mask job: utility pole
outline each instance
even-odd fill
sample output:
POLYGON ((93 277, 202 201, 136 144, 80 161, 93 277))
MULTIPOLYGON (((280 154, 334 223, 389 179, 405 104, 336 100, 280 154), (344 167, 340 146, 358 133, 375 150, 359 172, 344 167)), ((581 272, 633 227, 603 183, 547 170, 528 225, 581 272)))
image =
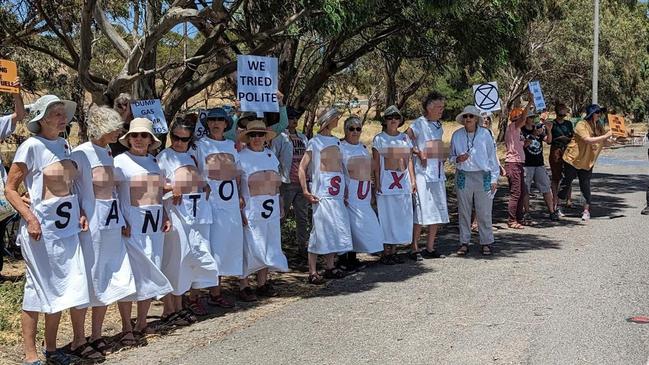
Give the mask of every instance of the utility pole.
MULTIPOLYGON (((183 59, 184 67, 186 70, 187 66, 187 49, 188 33, 188 29, 187 22, 184 22, 183 27, 184 34, 183 39, 183 59)), ((185 110, 189 109, 188 108, 188 101, 189 100, 185 101, 185 110)))
POLYGON ((599 51, 599 15, 600 11, 599 6, 599 0, 594 0, 594 35, 593 58, 592 83, 592 103, 597 105, 598 101, 598 71, 599 65, 598 61, 599 51))

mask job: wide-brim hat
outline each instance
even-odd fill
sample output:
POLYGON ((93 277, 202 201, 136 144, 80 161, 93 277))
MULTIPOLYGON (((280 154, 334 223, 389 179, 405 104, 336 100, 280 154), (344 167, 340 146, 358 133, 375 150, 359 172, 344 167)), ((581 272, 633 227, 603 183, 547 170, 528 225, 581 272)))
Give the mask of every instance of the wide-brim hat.
POLYGON ((232 127, 233 121, 231 117, 223 108, 219 107, 216 108, 210 109, 206 112, 205 121, 206 124, 209 119, 217 120, 215 119, 225 119, 226 123, 226 131, 231 129, 232 127))
POLYGON ((473 105, 469 105, 464 108, 462 112, 457 115, 455 119, 458 123, 463 125, 465 124, 463 116, 468 114, 476 117, 478 125, 481 125, 483 122, 483 118, 481 114, 482 113, 480 109, 473 105))
POLYGON ((386 125, 386 117, 389 116, 394 115, 398 115, 400 119, 400 122, 398 127, 401 127, 405 122, 403 116, 400 111, 395 105, 392 105, 388 107, 383 111, 381 123, 386 125))
POLYGON ((333 107, 329 107, 321 113, 318 117, 316 122, 320 126, 320 130, 325 128, 333 121, 338 119, 342 116, 342 112, 337 109, 333 107))
POLYGON ((278 135, 274 131, 267 129, 265 123, 261 120, 251 120, 247 125, 245 130, 240 132, 238 137, 238 141, 248 143, 250 139, 248 134, 255 132, 261 132, 266 133, 266 141, 270 141, 278 135))
POLYGON ((246 129, 248 124, 253 121, 262 121, 263 123, 263 115, 262 117, 258 116, 256 112, 243 112, 237 121, 237 126, 242 129, 246 129))
POLYGON ((53 104, 62 103, 65 107, 67 123, 70 123, 74 116, 77 107, 77 103, 67 100, 63 100, 54 95, 44 95, 37 100, 34 104, 28 105, 25 107, 30 110, 33 116, 33 117, 27 124, 27 129, 32 133, 36 134, 40 132, 40 122, 45 115, 48 108, 53 104))
POLYGON ((152 137, 153 142, 149 148, 154 149, 158 148, 161 144, 161 142, 155 135, 153 131, 153 126, 152 122, 148 119, 144 118, 134 118, 130 123, 129 129, 124 135, 119 138, 119 142, 126 147, 130 147, 128 141, 128 135, 131 133, 137 133, 144 132, 149 133, 152 137))
POLYGON ((599 106, 598 104, 590 104, 586 109, 586 115, 585 119, 588 120, 596 113, 602 113, 602 114, 607 112, 607 109, 599 106))

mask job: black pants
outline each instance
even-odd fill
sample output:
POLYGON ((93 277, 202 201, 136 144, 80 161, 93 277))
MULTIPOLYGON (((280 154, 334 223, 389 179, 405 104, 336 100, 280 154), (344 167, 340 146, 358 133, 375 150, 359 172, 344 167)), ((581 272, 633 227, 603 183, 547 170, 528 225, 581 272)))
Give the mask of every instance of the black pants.
POLYGON ((570 190, 571 185, 575 178, 578 178, 581 193, 586 201, 586 204, 591 205, 591 186, 592 168, 589 170, 578 169, 568 163, 564 163, 564 175, 560 183, 560 189, 558 193, 559 199, 563 200, 567 199, 568 194, 570 190))

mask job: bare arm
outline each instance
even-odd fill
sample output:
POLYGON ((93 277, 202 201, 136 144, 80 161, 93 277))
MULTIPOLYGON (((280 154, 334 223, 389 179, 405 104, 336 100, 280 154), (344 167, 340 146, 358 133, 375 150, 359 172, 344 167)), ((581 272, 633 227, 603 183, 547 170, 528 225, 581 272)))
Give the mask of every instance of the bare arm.
POLYGON ((22 198, 18 192, 18 188, 26 175, 27 175, 27 166, 23 163, 13 163, 8 174, 7 181, 5 188, 5 197, 14 208, 28 224, 28 234, 35 240, 39 240, 41 236, 41 230, 39 221, 22 198))
POLYGON ((312 152, 307 150, 299 164, 298 175, 303 194, 310 203, 317 203, 318 199, 309 191, 307 184, 307 171, 311 163, 312 157, 312 152))
POLYGON ((17 122, 20 121, 25 118, 26 112, 24 107, 24 103, 19 89, 18 93, 13 94, 14 104, 14 112, 12 115, 12 128, 13 130, 16 126, 17 122))
POLYGON ((414 159, 410 158, 408 163, 408 167, 411 183, 412 189, 411 187, 412 193, 418 192, 417 191, 416 180, 415 176, 413 160, 414 159))

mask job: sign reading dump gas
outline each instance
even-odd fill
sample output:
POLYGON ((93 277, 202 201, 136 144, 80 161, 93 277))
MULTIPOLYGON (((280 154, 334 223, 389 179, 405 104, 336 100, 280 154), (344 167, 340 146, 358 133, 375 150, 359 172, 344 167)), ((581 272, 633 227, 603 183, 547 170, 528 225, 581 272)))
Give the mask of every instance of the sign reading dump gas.
POLYGON ((278 89, 278 58, 257 56, 237 55, 237 97, 240 103, 240 107, 241 111, 261 112, 279 112, 279 107, 276 92, 278 89))
POLYGON ((0 59, 0 92, 14 93, 18 93, 19 89, 13 86, 17 79, 17 67, 16 63, 12 61, 4 60, 0 59))
POLYGON ((612 132, 614 137, 628 137, 628 135, 625 124, 624 118, 620 115, 608 114, 608 120, 610 129, 612 132))
POLYGON ((168 127, 161 104, 160 99, 152 99, 150 100, 136 100, 131 103, 131 110, 134 118, 142 117, 151 120, 153 124, 153 130, 155 134, 163 134, 168 133, 168 127))

